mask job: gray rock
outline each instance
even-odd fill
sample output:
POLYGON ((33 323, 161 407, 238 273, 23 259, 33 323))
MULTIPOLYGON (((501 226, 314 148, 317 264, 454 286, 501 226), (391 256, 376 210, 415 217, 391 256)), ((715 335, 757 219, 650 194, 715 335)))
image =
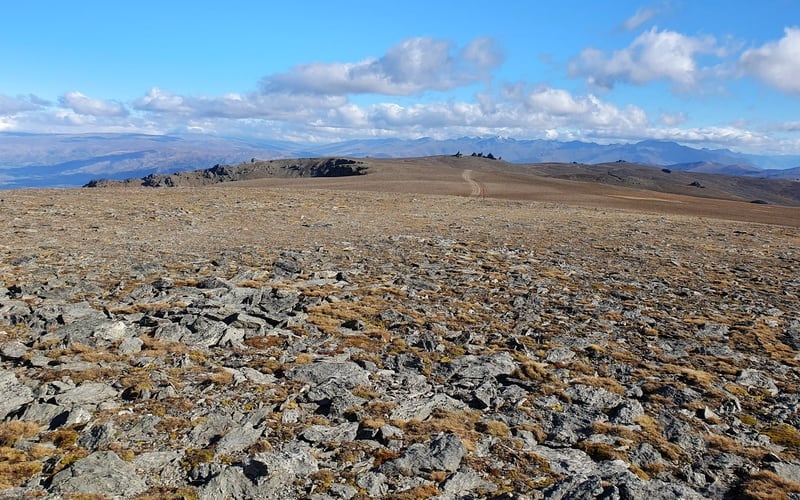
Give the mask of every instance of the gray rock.
POLYGON ((642 481, 639 478, 628 472, 624 478, 604 478, 612 484, 615 484, 621 498, 656 500, 672 500, 676 499, 697 500, 701 500, 708 497, 699 493, 686 485, 658 480, 642 481))
POLYGON ((800 463, 796 462, 775 462, 767 465, 766 468, 786 480, 795 482, 800 481, 800 463))
POLYGON ((452 472, 457 470, 466 451, 465 447, 458 436, 449 433, 440 436, 428 443, 419 443, 409 446, 404 455, 381 466, 381 472, 395 471, 405 474, 416 475, 423 471, 445 471, 452 472))
POLYGON ((161 470, 168 465, 176 463, 183 457, 183 453, 176 451, 156 451, 137 454, 133 461, 134 466, 138 469, 149 471, 156 471, 161 470))
POLYGON ((68 426, 84 424, 91 421, 92 417, 91 413, 85 409, 80 407, 77 407, 67 412, 65 418, 63 426, 68 426))
POLYGON ((62 494, 77 493, 100 494, 106 495, 110 493, 120 497, 130 497, 147 490, 147 483, 137 475, 134 465, 120 459, 114 452, 106 451, 92 453, 86 457, 77 461, 68 467, 53 476, 51 486, 53 492, 62 494))
POLYGON ((576 356, 575 352, 569 348, 563 347, 558 347, 549 350, 546 355, 545 360, 550 363, 565 362, 570 360, 576 356))
POLYGON ((773 379, 758 370, 750 369, 743 369, 737 378, 736 383, 749 388, 765 389, 769 394, 773 396, 777 395, 779 391, 773 379))
POLYGON ((423 420, 427 418, 437 409, 460 410, 466 409, 467 405, 462 402, 444 394, 437 394, 429 399, 420 399, 406 398, 402 400, 398 406, 394 408, 389 417, 393 420, 408 420, 412 419, 423 420))
POLYGON ((287 492, 279 491, 274 491, 271 495, 270 493, 261 491, 258 487, 250 478, 246 476, 241 467, 226 467, 217 475, 209 480, 208 482, 198 489, 198 498, 201 500, 216 500, 220 499, 241 500, 247 500, 257 498, 269 499, 278 498, 287 492))
POLYGON ((217 289, 222 288, 227 290, 233 287, 226 281, 218 277, 213 277, 202 278, 197 284, 197 288, 204 289, 217 289))
POLYGON ((110 328, 110 324, 116 323, 108 320, 102 312, 90 308, 92 312, 68 322, 54 331, 41 336, 41 340, 48 342, 55 340, 60 341, 67 346, 71 346, 76 344, 89 345, 107 344, 107 341, 95 336, 96 331, 110 328))
POLYGON ((223 334, 219 339, 216 345, 220 347, 238 347, 243 346, 243 342, 246 337, 246 331, 242 329, 233 327, 227 327, 223 334))
POLYGON ((236 427, 225 435, 217 442, 216 451, 217 455, 227 455, 244 450, 257 442, 264 433, 264 429, 260 427, 255 427, 248 425, 244 425, 236 427))
POLYGON ((290 278, 300 274, 301 272, 301 267, 293 256, 282 256, 280 259, 274 262, 272 271, 270 275, 270 279, 290 278))
POLYGON ((5 358, 16 360, 23 358, 28 351, 28 347, 24 344, 16 340, 10 340, 0 344, 0 355, 5 358))
POLYGON ((292 443, 279 450, 253 455, 244 460, 244 474, 261 488, 266 488, 267 491, 274 491, 285 490, 294 483, 295 479, 299 477, 305 477, 318 471, 319 469, 317 461, 308 448, 297 443, 292 443))
POLYGON ((576 384, 570 386, 566 391, 570 396, 574 403, 578 403, 590 406, 594 408, 599 408, 606 409, 616 407, 627 401, 622 396, 608 391, 602 388, 580 384, 576 384))
POLYGON ((359 424, 356 422, 347 422, 334 427, 318 425, 313 425, 305 429, 300 435, 303 439, 312 443, 339 443, 356 440, 359 424))
POLYGON ((503 351, 498 353, 484 356, 468 355, 460 356, 454 359, 449 363, 447 368, 451 377, 458 379, 467 379, 484 381, 490 378, 500 375, 510 375, 516 367, 510 352, 503 351))
POLYGON ((552 471, 558 474, 564 474, 569 476, 584 477, 588 477, 597 473, 597 468, 591 457, 584 452, 580 450, 572 448, 553 448, 538 445, 533 447, 531 451, 548 461, 552 471))
POLYGON ((364 489, 365 493, 372 498, 380 498, 386 495, 389 489, 386 483, 387 479, 386 475, 380 472, 369 471, 357 476, 356 481, 357 486, 364 489))
POLYGON ((92 336, 98 339, 106 341, 115 341, 124 338, 128 332, 128 327, 123 321, 114 321, 112 322, 104 322, 97 325, 92 332, 92 336))
POLYGON ((231 417, 222 413, 212 413, 207 416, 205 420, 191 430, 189 437, 191 443, 191 447, 199 449, 207 447, 213 441, 219 440, 227 434, 231 428, 235 428, 236 424, 231 417))
POLYGON ((78 440, 78 445, 91 451, 95 451, 101 448, 106 448, 111 444, 115 431, 115 426, 110 422, 98 426, 92 427, 82 433, 78 440))
MULTIPOLYGON (((151 441, 161 433, 157 427, 161 420, 158 416, 148 414, 141 417, 137 423, 127 430, 124 434, 124 438, 133 441, 151 441)), ((205 445, 195 446, 197 448, 203 448, 205 445)))
POLYGON ((191 468, 188 473, 187 477, 190 483, 195 484, 206 484, 213 478, 221 474, 226 467, 226 466, 218 462, 203 462, 191 468))
POLYGON ((179 342, 182 338, 187 337, 187 338, 191 335, 191 331, 184 325, 170 322, 157 327, 153 334, 154 338, 163 342, 179 342))
POLYGON ((330 485, 329 491, 331 495, 337 498, 341 498, 348 499, 352 498, 358 494, 358 490, 350 485, 338 483, 334 483, 330 485))
POLYGON ((12 371, 0 371, 0 410, 0 420, 4 420, 7 415, 18 411, 25 405, 33 401, 34 399, 33 391, 28 387, 20 382, 12 371))
POLYGON ((625 401, 612 410, 610 421, 615 424, 627 425, 631 425, 635 423, 635 418, 645 414, 643 406, 638 401, 633 400, 629 401, 625 401))
POLYGON ((370 385, 369 373, 354 362, 324 362, 324 361, 296 367, 287 373, 287 378, 303 382, 314 385, 318 385, 335 380, 339 385, 350 388, 360 385, 370 385))
POLYGON ((68 325, 78 320, 83 320, 89 318, 105 319, 105 315, 96 309, 89 303, 84 301, 77 303, 63 305, 60 315, 60 319, 63 324, 68 325))
POLYGON ((483 383, 473 392, 472 397, 471 405, 476 408, 485 409, 490 407, 496 399, 498 393, 497 384, 495 381, 491 380, 483 383))
POLYGON ((796 350, 800 351, 800 319, 790 320, 784 332, 784 342, 796 350))
POLYGON ((119 354, 124 355, 128 355, 135 354, 141 352, 142 347, 144 344, 142 340, 137 337, 128 337, 123 340, 120 344, 118 348, 119 354))
POLYGON ((65 412, 66 408, 58 405, 46 403, 40 403, 32 402, 26 406, 24 411, 19 419, 27 421, 37 422, 41 424, 50 426, 51 430, 55 428, 51 423, 56 417, 65 412))
POLYGON ((188 347, 198 349, 207 349, 218 344, 228 328, 226 324, 222 321, 213 321, 202 316, 197 318, 192 324, 188 325, 188 332, 184 332, 180 337, 180 341, 188 347))
POLYGON ((56 396, 54 401, 60 405, 97 405, 118 395, 118 391, 109 385, 101 382, 91 382, 87 381, 76 387, 56 396))
POLYGON ((445 497, 459 497, 479 489, 488 492, 496 491, 496 486, 492 483, 483 479, 476 471, 468 468, 463 468, 455 473, 447 479, 443 486, 443 492, 445 497))
POLYGON ((640 444, 633 450, 629 453, 629 457, 632 462, 633 463, 641 468, 651 464, 660 464, 663 462, 662 457, 659 451, 649 443, 645 442, 640 444))
POLYGON ((262 318, 241 312, 239 312, 226 319, 226 321, 230 327, 242 330, 243 334, 248 337, 255 336, 259 336, 264 334, 268 328, 267 322, 262 318))
POLYGON ((265 374, 259 371, 249 367, 242 367, 237 370, 245 376, 247 380, 253 383, 263 385, 276 383, 277 379, 274 375, 270 374, 265 374))
POLYGON ((577 500, 597 498, 614 498, 606 488, 601 478, 597 476, 586 477, 578 475, 568 477, 547 488, 544 493, 546 498, 554 500, 577 500))

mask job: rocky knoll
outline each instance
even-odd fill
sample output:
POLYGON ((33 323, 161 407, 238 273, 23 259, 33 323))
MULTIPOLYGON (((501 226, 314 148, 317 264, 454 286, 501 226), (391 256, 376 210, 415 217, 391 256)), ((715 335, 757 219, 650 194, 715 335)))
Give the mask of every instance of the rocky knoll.
POLYGON ((90 181, 84 187, 132 186, 157 187, 201 186, 219 183, 275 177, 339 177, 366 174, 367 166, 361 161, 343 158, 313 158, 309 159, 275 160, 263 161, 254 159, 250 162, 233 166, 219 165, 206 169, 165 174, 151 174, 140 179, 130 179, 123 181, 115 181, 104 179, 90 181))
POLYGON ((800 498, 800 275, 796 228, 563 207, 555 205, 418 196, 216 188, 202 190, 100 190, 4 193, 0 278, 0 497, 101 498, 704 498, 800 498))

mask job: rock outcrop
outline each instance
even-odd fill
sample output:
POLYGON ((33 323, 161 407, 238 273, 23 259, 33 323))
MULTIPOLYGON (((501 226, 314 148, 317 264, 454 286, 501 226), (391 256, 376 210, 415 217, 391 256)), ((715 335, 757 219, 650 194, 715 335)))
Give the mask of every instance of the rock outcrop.
POLYGON ((283 178, 290 177, 340 177, 367 174, 368 167, 363 161, 344 158, 311 158, 305 159, 256 161, 248 162, 237 165, 216 165, 210 168, 198 170, 177 172, 172 174, 151 174, 139 179, 130 179, 123 181, 100 179, 90 181, 83 187, 133 186, 156 187, 203 186, 219 183, 275 177, 283 178))

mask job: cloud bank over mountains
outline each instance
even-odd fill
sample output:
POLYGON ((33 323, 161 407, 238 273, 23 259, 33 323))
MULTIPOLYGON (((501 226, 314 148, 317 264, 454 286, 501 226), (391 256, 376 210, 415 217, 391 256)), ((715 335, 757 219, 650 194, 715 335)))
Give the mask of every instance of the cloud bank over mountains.
POLYGON ((577 86, 571 89, 557 87, 546 81, 504 81, 501 76, 505 55, 501 42, 491 37, 477 37, 463 45, 435 37, 410 37, 370 58, 354 61, 303 63, 251 83, 251 91, 218 95, 185 95, 166 88, 153 87, 129 101, 85 95, 78 88, 65 91, 55 102, 33 95, 13 96, 0 94, 0 131, 56 132, 75 133, 83 131, 161 133, 194 132, 312 142, 330 142, 362 137, 449 137, 489 135, 566 140, 613 141, 670 140, 710 147, 731 147, 750 152, 800 153, 796 123, 724 123, 686 128, 687 112, 681 108, 647 112, 638 102, 625 102, 613 93, 618 86, 644 87, 664 84, 678 99, 689 98, 710 88, 723 89, 745 78, 789 96, 800 96, 800 27, 786 27, 782 36, 754 48, 708 35, 690 35, 655 26, 642 30, 645 24, 658 16, 659 8, 644 8, 621 24, 626 31, 641 30, 629 45, 608 52, 589 46, 553 70, 564 72, 577 86))

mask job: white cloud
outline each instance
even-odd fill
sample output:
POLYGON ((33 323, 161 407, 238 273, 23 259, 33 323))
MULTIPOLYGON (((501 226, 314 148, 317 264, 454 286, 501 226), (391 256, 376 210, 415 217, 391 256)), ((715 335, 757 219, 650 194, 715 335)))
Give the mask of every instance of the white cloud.
POLYGON ((62 107, 70 109, 77 114, 90 116, 103 117, 123 117, 128 115, 127 109, 120 103, 112 101, 90 98, 79 92, 78 91, 68 92, 59 98, 59 102, 62 107))
POLYGON ((659 9, 651 7, 639 8, 634 15, 623 22, 622 27, 626 30, 631 31, 639 27, 654 17, 659 13, 659 9))
POLYGON ((784 92, 792 94, 800 94, 800 27, 785 28, 785 36, 778 41, 768 43, 758 48, 747 50, 741 55, 740 66, 744 73, 755 77, 784 92))
POLYGON ((17 122, 13 119, 7 118, 0 116, 0 132, 5 131, 11 131, 15 130, 18 126, 17 122))
POLYGON ((676 113, 663 113, 659 118, 659 122, 664 125, 670 127, 678 125, 685 123, 688 119, 686 113, 680 112, 676 113))
POLYGON ((689 89, 695 86, 700 76, 696 56, 700 54, 717 54, 721 53, 713 37, 693 37, 669 30, 660 31, 655 27, 639 35, 627 48, 615 52, 610 56, 606 56, 602 51, 592 48, 588 48, 582 51, 578 58, 570 62, 570 76, 584 76, 590 84, 610 90, 616 83, 621 82, 642 85, 658 80, 668 80, 678 89, 689 89))
POLYGON ((148 111, 159 113, 169 113, 188 114, 192 111, 190 107, 184 105, 184 98, 158 88, 154 87, 143 97, 133 102, 134 108, 139 110, 148 111))
POLYGON ((563 89, 543 88, 528 94, 527 101, 531 107, 542 111, 556 115, 566 115, 584 112, 586 111, 586 102, 580 103, 575 100, 570 93, 563 89))
POLYGON ((253 92, 243 94, 231 93, 222 96, 208 97, 192 97, 182 96, 154 87, 143 97, 134 101, 133 106, 135 110, 166 115, 174 115, 198 118, 220 118, 243 119, 255 118, 295 120, 305 120, 319 112, 347 105, 347 98, 340 96, 308 95, 290 94, 286 93, 264 95, 253 92))
POLYGON ((465 47, 461 50, 461 57, 468 65, 472 65, 472 69, 475 70, 476 76, 480 76, 489 72, 494 68, 501 65, 505 58, 504 54, 491 37, 479 37, 472 41, 465 47))
POLYGON ((492 69, 502 63, 503 55, 490 38, 478 38, 456 53, 451 42, 428 37, 409 38, 387 50, 385 55, 377 59, 372 58, 353 63, 312 63, 294 67, 287 73, 270 75, 262 79, 260 87, 264 94, 274 93, 336 95, 358 94, 411 95, 431 90, 443 91, 471 84, 486 78, 492 69))
POLYGON ((7 115, 5 116, 12 115, 22 112, 35 110, 41 108, 43 105, 43 101, 37 97, 32 95, 25 97, 22 96, 12 97, 6 95, 0 94, 0 116, 7 115))
POLYGON ((795 121, 791 122, 787 122, 779 124, 775 129, 780 131, 789 132, 800 132, 800 121, 795 121))
POLYGON ((722 127, 705 127, 686 129, 673 128, 655 129, 645 131, 648 137, 656 139, 669 140, 685 143, 695 143, 707 146, 712 145, 723 147, 732 147, 738 150, 742 146, 761 147, 770 145, 773 141, 771 137, 765 134, 754 131, 733 126, 726 126, 722 127))
POLYGON ((510 101, 507 106, 516 109, 525 116, 529 116, 539 127, 563 126, 577 128, 591 127, 599 129, 615 131, 640 129, 646 126, 648 122, 647 114, 640 108, 631 105, 621 108, 603 101, 593 94, 582 96, 574 96, 566 90, 547 87, 526 88, 524 85, 508 86, 503 96, 510 101))

